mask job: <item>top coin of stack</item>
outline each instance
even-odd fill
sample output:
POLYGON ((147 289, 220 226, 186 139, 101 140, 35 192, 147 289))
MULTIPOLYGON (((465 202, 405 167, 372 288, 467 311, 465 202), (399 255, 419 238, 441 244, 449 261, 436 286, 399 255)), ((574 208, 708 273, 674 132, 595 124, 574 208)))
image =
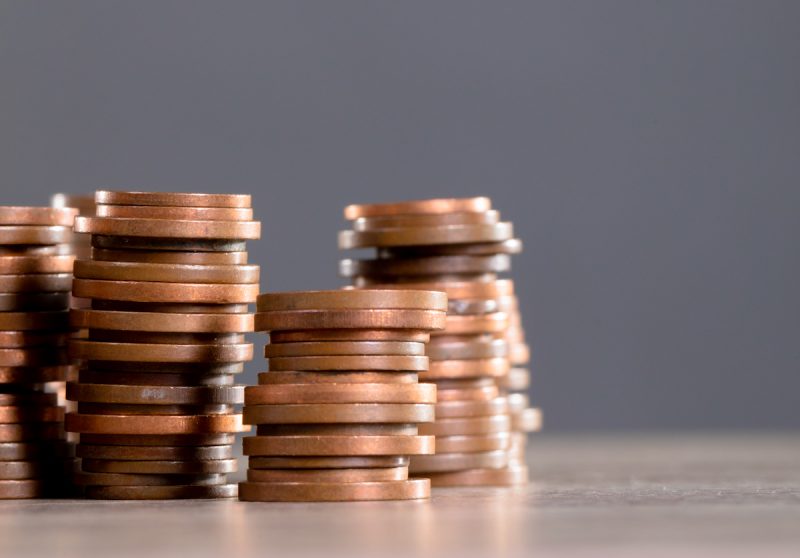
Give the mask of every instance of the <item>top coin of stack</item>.
POLYGON ((22 207, 0 207, 0 498, 25 498, 63 493, 65 447, 63 432, 64 409, 58 403, 56 394, 49 392, 63 382, 69 368, 65 348, 68 335, 67 313, 73 258, 67 249, 76 210, 70 208, 22 207))
POLYGON ((91 308, 71 310, 71 325, 88 330, 87 338, 70 341, 70 355, 84 362, 78 381, 68 385, 67 396, 78 403, 78 411, 67 415, 67 429, 81 434, 76 454, 83 459, 77 482, 85 487, 87 497, 122 499, 205 498, 236 496, 236 485, 227 483, 226 474, 237 469, 233 453, 234 433, 241 431, 241 416, 234 407, 243 402, 243 389, 233 385, 233 375, 242 371, 244 362, 252 359, 252 345, 244 342, 244 333, 253 330, 253 316, 247 310, 258 294, 259 267, 247 264, 246 240, 259 238, 261 224, 251 219, 250 196, 242 195, 98 191, 96 217, 77 217, 75 231, 91 234, 93 258, 75 261, 73 295, 91 300, 91 308))
POLYGON ((436 423, 420 426, 420 432, 436 436, 437 455, 411 458, 411 473, 431 478, 434 485, 507 485, 527 482, 527 467, 510 455, 520 455, 514 445, 512 411, 504 391, 512 354, 517 361, 527 352, 522 338, 511 334, 509 311, 516 308, 513 282, 497 276, 510 270, 510 256, 521 251, 522 242, 514 237, 512 223, 502 221, 488 198, 437 199, 385 204, 352 205, 345 208, 345 218, 352 222, 352 230, 339 232, 340 249, 376 248, 375 259, 345 259, 340 264, 340 275, 349 278, 358 288, 407 288, 441 290, 449 295, 448 315, 445 329, 434 336, 429 344, 430 370, 419 377, 437 383, 439 401, 436 408, 436 423))
POLYGON ((435 385, 418 383, 418 377, 429 369, 424 347, 432 331, 443 328, 446 314, 446 295, 438 292, 411 290, 341 290, 266 294, 259 296, 256 317, 256 330, 270 332, 270 343, 264 348, 270 371, 259 375, 259 385, 246 388, 244 422, 258 425, 257 436, 244 439, 244 451, 249 457, 248 481, 240 485, 240 499, 251 501, 395 500, 429 498, 430 484, 426 479, 408 480, 408 456, 433 453, 433 436, 419 436, 417 425, 434 419, 435 385))

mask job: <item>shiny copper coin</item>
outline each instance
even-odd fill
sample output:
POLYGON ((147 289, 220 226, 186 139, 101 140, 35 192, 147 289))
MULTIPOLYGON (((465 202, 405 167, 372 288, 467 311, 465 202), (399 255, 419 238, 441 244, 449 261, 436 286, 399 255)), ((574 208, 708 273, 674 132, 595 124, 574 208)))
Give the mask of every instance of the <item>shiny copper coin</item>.
POLYGON ((102 235, 132 237, 148 237, 202 239, 206 238, 243 240, 256 239, 260 238, 260 222, 256 221, 171 220, 140 218, 85 217, 80 217, 75 218, 74 231, 80 233, 90 233, 96 235, 102 235))
POLYGON ((36 367, 32 368, 20 367, 0 367, 0 384, 28 384, 61 381, 65 380, 69 366, 51 366, 47 367, 36 367))
POLYGON ((179 485, 210 486, 226 484, 227 480, 227 474, 166 475, 140 474, 77 472, 73 477, 74 483, 81 486, 170 486, 179 485))
POLYGON ((224 253, 238 253, 246 251, 246 240, 207 238, 174 238, 104 235, 92 234, 91 239, 91 246, 95 249, 135 251, 160 251, 191 252, 224 253))
POLYGON ((338 309, 336 310, 306 310, 257 313, 255 319, 255 331, 295 330, 310 329, 399 329, 432 330, 441 329, 445 326, 446 313, 442 311, 410 310, 354 310, 338 309))
POLYGON ((425 455, 434 453, 435 444, 433 436, 257 436, 243 438, 243 454, 250 456, 376 456, 387 455, 425 455))
POLYGON ((472 339, 468 341, 440 341, 438 338, 426 346, 427 354, 432 361, 453 360, 463 360, 482 359, 503 358, 507 356, 508 352, 508 345, 504 340, 487 337, 472 339))
POLYGON ((52 423, 36 423, 14 424, 0 424, 0 442, 40 442, 44 440, 55 440, 63 437, 64 431, 62 425, 59 423, 50 422, 52 423))
POLYGON ((233 252, 184 252, 176 251, 172 252, 135 250, 115 250, 99 248, 93 248, 92 253, 92 259, 96 261, 146 263, 196 265, 237 265, 246 264, 248 260, 248 255, 247 251, 233 252))
POLYGON ((244 399, 244 388, 240 386, 197 386, 193 387, 112 385, 79 383, 69 382, 66 393, 68 399, 73 401, 121 404, 203 405, 222 404, 242 404, 244 399))
POLYGON ((487 416, 499 414, 509 414, 509 409, 508 400, 504 397, 499 397, 486 401, 456 401, 440 402, 436 404, 436 415, 437 419, 474 417, 487 416))
POLYGON ((72 276, 68 273, 61 274, 37 274, 15 275, 0 275, 0 290, 9 293, 44 292, 62 292, 69 291, 72 283, 72 276))
POLYGON ((425 479, 412 479, 414 480, 379 482, 325 483, 321 482, 287 483, 279 482, 268 483, 258 482, 244 482, 239 484, 239 499, 244 501, 345 501, 398 500, 421 499, 430 498, 430 483, 425 479))
POLYGON ((436 446, 437 454, 467 453, 478 452, 488 452, 506 450, 510 449, 511 438, 508 432, 474 436, 449 436, 436 438, 436 446))
POLYGON ((233 447, 224 445, 194 447, 196 446, 126 446, 77 444, 76 453, 77 457, 89 459, 128 461, 180 461, 197 460, 201 461, 229 459, 233 458, 233 447))
POLYGON ((33 292, 31 293, 0 293, 0 312, 12 312, 35 311, 33 312, 65 311, 69 305, 69 292, 47 292, 45 293, 33 292))
POLYGON ((306 384, 284 385, 277 384, 269 385, 249 386, 245 388, 245 405, 344 403, 395 403, 433 404, 437 402, 436 386, 432 384, 362 384, 324 384, 310 385, 306 384))
POLYGON ((390 468, 333 469, 248 469, 247 474, 247 480, 251 482, 276 482, 280 483, 291 482, 316 482, 339 483, 400 481, 408 479, 408 467, 392 467, 390 468))
POLYGON ((431 480, 432 486, 439 487, 472 486, 518 486, 527 484, 529 476, 528 468, 523 465, 508 466, 498 469, 479 468, 429 474, 424 475, 431 480))
POLYGON ((308 370, 313 371, 324 370, 328 371, 341 370, 351 371, 358 370, 368 370, 373 371, 386 370, 409 371, 424 371, 428 369, 428 358, 424 356, 392 356, 374 355, 358 356, 319 356, 297 357, 278 357, 269 359, 269 366, 271 371, 301 371, 308 370))
POLYGON ((76 328, 84 328, 127 331, 182 332, 186 333, 195 332, 248 332, 253 331, 254 323, 252 314, 241 313, 237 314, 220 314, 136 312, 90 310, 72 310, 70 316, 70 324, 76 328))
POLYGON ((271 371, 258 374, 259 385, 284 384, 310 384, 333 383, 376 383, 399 384, 416 384, 418 380, 418 374, 413 372, 320 372, 298 372, 294 371, 284 372, 271 371))
POLYGON ((234 433, 244 431, 241 420, 241 415, 148 416, 132 415, 87 415, 75 413, 67 413, 65 420, 66 430, 73 432, 99 434, 145 435, 166 434, 197 434, 234 433))
POLYGON ((510 256, 503 254, 487 256, 436 256, 402 259, 371 259, 367 260, 345 259, 341 260, 339 266, 339 274, 343 277, 366 276, 377 276, 382 277, 474 273, 497 273, 509 271, 511 267, 510 256))
POLYGON ((133 486, 87 486, 84 490, 85 498, 96 499, 121 500, 155 500, 178 499, 205 499, 236 498, 239 488, 234 484, 222 484, 218 485, 205 485, 133 486))
POLYGON ((74 219, 78 212, 76 209, 66 208, 36 207, 28 206, 0 206, 0 225, 32 225, 55 226, 57 225, 71 227, 74 219))
POLYGON ((257 436, 416 436, 418 432, 417 425, 400 423, 391 424, 377 423, 332 423, 328 424, 257 424, 256 431, 257 436))
POLYGON ((515 367, 510 369, 509 373, 504 377, 498 379, 498 385, 503 389, 513 391, 526 391, 530 385, 530 373, 528 369, 515 367))
POLYGON ((146 332, 92 329, 83 338, 92 341, 99 341, 115 343, 123 342, 163 344, 194 345, 201 345, 214 344, 227 345, 233 343, 241 343, 245 341, 244 333, 191 333, 169 332, 146 332))
POLYGON ((424 356, 426 348, 424 343, 412 342, 312 342, 267 344, 264 349, 264 356, 268 358, 283 357, 329 356, 363 356, 367 355, 402 356, 424 356))
POLYGON ((431 361, 429 369, 430 370, 420 373, 420 378, 424 381, 455 378, 490 377, 501 377, 506 375, 509 370, 509 364, 507 359, 503 358, 493 358, 489 359, 455 360, 431 361))
POLYGON ((197 460, 179 461, 133 461, 102 459, 82 459, 81 466, 83 471, 99 473, 152 474, 214 474, 235 472, 237 468, 237 459, 224 459, 201 461, 197 460))
POLYGON ((67 363, 66 352, 64 348, 55 346, 50 348, 45 348, 39 347, 14 349, 0 348, 0 367, 25 367, 54 366, 67 363))
POLYGON ((462 316, 454 315, 447 315, 445 330, 448 335, 462 335, 501 332, 505 330, 508 324, 508 315, 501 312, 481 315, 466 315, 462 316))
POLYGON ((460 453, 437 453, 436 455, 414 456, 409 467, 409 472, 414 475, 421 473, 429 473, 480 468, 497 469, 504 467, 508 464, 508 453, 504 450, 497 451, 460 453))
POLYGON ((0 480, 0 499, 16 499, 39 498, 45 495, 47 491, 47 487, 46 483, 40 480, 0 480))
MULTIPOLYGON (((340 249, 349 249, 373 247, 416 246, 448 244, 460 244, 482 242, 498 242, 507 240, 513 237, 513 225, 507 221, 488 225, 453 225, 410 228, 396 228, 378 229, 360 232, 347 230, 339 232, 338 243, 340 249)), ((76 217, 76 231, 78 221, 76 217)))
POLYGON ((73 340, 70 344, 70 353, 73 358, 90 360, 148 362, 233 362, 248 361, 252 359, 252 344, 233 344, 221 345, 217 344, 199 345, 174 345, 135 343, 114 343, 73 340))
POLYGON ((196 265, 126 262, 106 262, 87 260, 75 260, 74 274, 76 278, 116 281, 132 281, 178 283, 201 283, 240 284, 259 283, 259 265, 196 265))
POLYGON ((95 193, 95 204, 116 205, 155 206, 188 207, 212 207, 245 208, 251 207, 251 196, 242 194, 221 194, 154 192, 129 192, 100 190, 95 193))
POLYGON ((494 415, 489 416, 462 418, 455 418, 437 419, 435 423, 427 423, 419 425, 419 432, 424 435, 445 436, 474 435, 490 434, 501 432, 509 432, 511 424, 509 415, 494 415))
POLYGON ((429 404, 394 404, 376 403, 315 404, 285 404, 251 405, 244 408, 244 423, 249 424, 314 424, 337 423, 420 423, 434 421, 434 406, 429 404))
POLYGON ((431 339, 429 331, 404 329, 394 330, 372 329, 323 329, 321 330, 275 331, 270 333, 270 340, 271 344, 310 342, 403 342, 426 343, 431 339))
POLYGON ((449 300, 468 299, 495 299, 513 294, 514 290, 513 280, 507 279, 498 279, 489 282, 437 281, 424 283, 412 282, 399 284, 393 283, 376 285, 372 288, 383 290, 392 289, 419 289, 445 292, 449 300))
POLYGON ((215 434, 163 435, 111 435, 82 433, 80 437, 80 443, 92 445, 139 446, 197 446, 230 445, 236 442, 234 434, 219 433, 215 434))
POLYGON ((197 207, 163 206, 113 205, 102 204, 97 207, 96 215, 100 217, 133 218, 181 220, 249 221, 253 219, 253 209, 244 207, 225 208, 219 207, 197 207))
POLYGON ((367 289, 361 290, 343 289, 324 291, 303 291, 263 294, 258 296, 257 307, 259 312, 310 310, 330 310, 339 309, 352 310, 363 309, 367 310, 390 309, 431 310, 447 311, 447 299, 441 292, 413 290, 381 290, 367 289))
POLYGON ((135 281, 115 281, 80 279, 74 279, 73 284, 73 295, 79 297, 113 300, 143 302, 223 303, 248 303, 253 301, 257 295, 259 288, 258 284, 210 284, 188 283, 147 282, 135 281))
POLYGON ((67 243, 71 239, 72 232, 71 227, 61 226, 0 225, 0 244, 9 245, 49 245, 67 243))
POLYGON ((12 275, 25 274, 36 274, 71 273, 73 266, 74 256, 68 255, 40 256, 18 256, 0 255, 0 273, 12 275))
POLYGON ((499 222, 499 212, 492 210, 482 212, 461 212, 404 214, 358 218, 353 221, 352 228, 357 231, 366 231, 378 229, 424 227, 448 225, 470 225, 493 224, 499 222))
POLYGON ((59 422, 63 420, 64 416, 64 408, 56 406, 46 406, 42 407, 30 406, 0 406, 0 423, 7 424, 30 423, 42 423, 59 422))
POLYGON ((248 459, 249 469, 324 469, 329 470, 338 469, 389 468, 408 467, 409 458, 405 456, 371 456, 349 457, 327 457, 323 456, 313 457, 263 457, 253 456, 248 459))
POLYGON ((483 213, 491 210, 491 200, 487 197, 475 197, 471 198, 446 198, 419 200, 391 203, 348 205, 343 212, 346 220, 354 220, 359 218, 417 214, 437 214, 466 212, 471 213, 483 213))
POLYGON ((511 429, 518 432, 535 432, 541 430, 543 419, 541 410, 537 408, 529 408, 520 412, 511 414, 511 429))
POLYGON ((379 257, 409 257, 443 255, 481 255, 504 254, 518 254, 522 252, 523 244, 519 238, 510 238, 504 241, 461 244, 453 244, 433 245, 421 247, 402 247, 381 249, 377 252, 379 257))

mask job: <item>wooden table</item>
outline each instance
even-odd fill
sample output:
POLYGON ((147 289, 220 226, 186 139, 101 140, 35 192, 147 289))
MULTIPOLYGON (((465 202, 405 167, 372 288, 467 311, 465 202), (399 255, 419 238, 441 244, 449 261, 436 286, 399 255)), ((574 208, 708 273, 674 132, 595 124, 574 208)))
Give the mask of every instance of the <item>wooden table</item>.
POLYGON ((327 557, 446 556, 451 558, 517 556, 706 556, 800 556, 800 434, 614 435, 543 435, 535 437, 531 445, 532 484, 524 489, 441 489, 430 502, 331 504, 246 504, 233 501, 135 502, 51 501, 0 501, 0 558, 77 556, 82 558, 155 557, 323 556, 327 557))

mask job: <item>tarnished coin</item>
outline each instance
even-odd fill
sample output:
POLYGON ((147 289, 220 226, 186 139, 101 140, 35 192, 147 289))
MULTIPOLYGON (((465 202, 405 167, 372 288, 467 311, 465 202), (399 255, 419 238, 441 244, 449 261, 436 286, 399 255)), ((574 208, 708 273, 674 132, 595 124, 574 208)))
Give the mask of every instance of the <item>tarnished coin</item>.
POLYGON ((67 363, 66 352, 63 347, 56 347, 48 348, 39 347, 11 349, 7 348, 0 348, 0 367, 26 367, 55 366, 67 363))
POLYGON ((220 484, 218 485, 182 485, 152 486, 148 485, 140 486, 87 486, 84 490, 84 496, 91 499, 126 500, 154 500, 177 499, 203 499, 236 498, 239 488, 234 484, 220 484))
POLYGON ((424 343, 412 342, 357 342, 341 341, 337 342, 311 342, 268 344, 264 349, 264 356, 268 358, 283 357, 329 356, 364 356, 368 355, 401 356, 424 356, 426 348, 424 343))
POLYGON ((227 484, 227 474, 164 475, 144 474, 104 473, 76 472, 73 477, 73 482, 80 486, 172 486, 177 485, 210 486, 227 484))
POLYGON ((399 372, 395 371, 385 372, 300 372, 294 371, 282 372, 272 371, 258 374, 258 380, 260 385, 289 384, 337 384, 341 383, 348 384, 376 383, 397 384, 416 384, 419 378, 416 372, 399 372))
POLYGON ((270 340, 271 344, 310 342, 403 342, 426 343, 430 340, 430 331, 403 329, 396 330, 374 329, 322 329, 320 330, 281 331, 274 331, 270 333, 270 340))
POLYGON ((367 204, 358 204, 348 205, 343 212, 346 220, 354 220, 360 218, 402 215, 427 214, 465 213, 483 213, 491 210, 491 200, 487 197, 474 197, 472 198, 446 198, 419 200, 393 203, 367 204))
POLYGON ((32 206, 0 206, 0 225, 28 225, 51 226, 62 226, 71 227, 74 219, 78 213, 77 209, 69 208, 36 207, 32 206))
POLYGON ((508 344, 503 339, 494 339, 490 337, 480 337, 464 341, 440 341, 438 338, 427 345, 427 354, 432 361, 455 360, 489 359, 496 358, 505 358, 508 353, 508 344))
POLYGON ((14 312, 21 313, 26 311, 39 312, 64 311, 69 307, 69 292, 32 292, 30 293, 0 293, 0 312, 14 312))
POLYGON ((424 381, 443 379, 483 377, 501 377, 506 375, 509 370, 509 364, 507 358, 491 358, 489 359, 453 360, 430 361, 429 371, 424 371, 420 373, 420 378, 424 381))
POLYGON ((323 456, 311 457, 265 457, 253 456, 248 459, 249 469, 324 469, 328 470, 341 469, 386 468, 407 468, 409 464, 409 457, 403 456, 372 456, 350 457, 327 457, 323 456))
POLYGON ((250 468, 247 472, 247 480, 251 482, 317 482, 340 483, 400 481, 408 479, 408 467, 392 467, 348 469, 299 469, 295 468, 285 469, 256 469, 250 468))
POLYGON ((510 417, 504 414, 502 415, 497 415, 477 417, 437 419, 435 423, 425 423, 419 425, 419 431, 422 435, 445 436, 476 435, 489 434, 501 432, 509 432, 511 425, 510 417))
POLYGON ((434 406, 430 404, 345 403, 341 404, 314 404, 284 404, 250 405, 244 408, 244 423, 249 424, 314 424, 337 423, 420 423, 434 421, 434 406))
POLYGON ((290 384, 284 385, 278 384, 251 386, 245 387, 245 405, 301 404, 342 403, 402 403, 431 404, 437 401, 436 385, 431 384, 362 384, 290 384))
POLYGON ((32 480, 0 480, 0 499, 22 499, 43 497, 47 491, 47 484, 41 480, 36 479, 32 480))
POLYGON ((42 274, 49 274, 72 273, 74 256, 70 255, 36 256, 20 256, 0 255, 0 273, 9 275, 42 274))
POLYGON ((365 276, 380 277, 449 274, 496 273, 508 271, 511 267, 511 261, 508 255, 499 254, 488 256, 436 256, 402 259, 398 258, 390 259, 371 259, 367 260, 345 259, 340 261, 339 274, 343 277, 365 276))
POLYGON ((88 260, 75 260, 74 272, 75 278, 117 281, 132 281, 178 283, 199 283, 242 284, 259 283, 259 265, 194 265, 167 263, 109 262, 88 260))
POLYGON ((217 303, 224 304, 250 303, 255 300, 259 289, 258 284, 221 284, 179 283, 74 279, 73 284, 73 296, 98 299, 145 302, 217 303))
POLYGON ((182 332, 186 333, 209 332, 221 333, 230 332, 248 332, 253 331, 254 323, 252 314, 245 313, 223 314, 137 312, 90 310, 76 310, 70 312, 70 324, 76 328, 145 332, 149 331, 158 332, 182 332))
POLYGON ((0 312, 0 330, 25 331, 37 330, 48 331, 52 330, 63 331, 67 329, 68 325, 68 313, 65 308, 65 311, 47 312, 0 312))
POLYGON ((0 461, 22 461, 47 457, 51 458, 58 453, 59 448, 54 441, 45 441, 43 442, 10 442, 0 443, 0 461))
POLYGON ((246 240, 209 238, 176 238, 125 236, 91 234, 91 246, 96 249, 136 251, 134 250, 149 251, 203 252, 214 253, 239 253, 246 250, 246 240))
POLYGON ((504 397, 499 397, 486 401, 454 401, 440 402, 436 404, 436 419, 471 417, 487 416, 499 414, 509 414, 509 409, 508 400, 504 397))
POLYGON ((0 423, 5 424, 32 423, 44 423, 59 422, 63 420, 64 414, 64 408, 57 406, 45 406, 41 407, 31 406, 13 406, 0 406, 0 423))
POLYGON ((348 483, 326 482, 242 482, 239 486, 239 498, 243 501, 354 501, 423 499, 430 497, 430 482, 426 479, 413 479, 401 481, 375 482, 352 482, 348 483))
POLYGON ((31 384, 64 381, 70 368, 69 366, 50 366, 46 367, 34 367, 30 368, 24 367, 0 367, 0 384, 31 384))
POLYGON ((253 210, 248 207, 198 207, 164 206, 124 205, 116 205, 102 204, 97 206, 96 216, 103 217, 146 219, 159 219, 205 221, 209 220, 232 221, 249 221, 253 219, 253 210))
POLYGON ((262 294, 258 296, 257 307, 259 312, 310 310, 333 310, 337 309, 352 310, 376 310, 385 309, 430 310, 447 311, 447 299, 442 293, 434 291, 406 290, 343 289, 326 291, 304 291, 262 294))
POLYGON ((62 424, 54 421, 49 423, 2 424, 0 424, 0 442, 36 442, 56 440, 64 437, 64 430, 62 424))
POLYGON ((448 471, 455 471, 480 468, 497 469, 504 467, 508 464, 508 452, 504 450, 497 451, 458 453, 437 453, 436 455, 414 456, 409 467, 409 472, 414 475, 425 473, 448 471))
POLYGON ((505 432, 491 434, 474 436, 448 436, 436 438, 436 448, 437 454, 484 452, 491 452, 509 449, 511 442, 510 434, 505 432))
POLYGON ((243 438, 243 453, 248 456, 370 456, 393 455, 428 455, 434 452, 435 444, 433 436, 256 436, 243 438))
POLYGON ((481 468, 460 470, 449 472, 426 474, 425 476, 431 480, 432 486, 439 487, 464 486, 520 486, 528 483, 529 473, 526 465, 509 465, 499 469, 481 468))
POLYGON ((98 445, 141 446, 198 446, 229 445, 235 442, 234 434, 219 433, 213 434, 149 435, 114 435, 82 433, 80 439, 81 444, 98 445))
POLYGON ((62 292, 69 291, 72 283, 72 276, 68 273, 53 273, 50 274, 0 275, 0 288, 3 292, 12 293, 51 292, 62 292))
POLYGON ((75 218, 74 228, 75 232, 97 235, 132 237, 152 237, 165 238, 247 240, 260 238, 260 222, 256 221, 173 220, 161 219, 137 218, 97 217, 83 217, 79 216, 75 218))
POLYGON ((61 244, 69 242, 72 234, 72 229, 67 226, 39 226, 17 225, 0 225, 0 244, 7 245, 48 245, 61 244))
POLYGON ((240 386, 156 386, 114 385, 79 383, 70 382, 67 386, 66 396, 69 400, 81 402, 109 403, 118 404, 202 405, 225 404, 242 404, 244 399, 244 388, 240 386))
POLYGON ((492 210, 482 212, 461 212, 404 214, 368 217, 359 217, 352 222, 352 229, 358 231, 366 231, 378 229, 426 227, 448 225, 480 225, 493 224, 499 222, 499 212, 492 210))
POLYGON ((255 327, 257 331, 263 331, 317 329, 396 329, 435 330, 442 329, 446 322, 446 311, 412 310, 357 310, 337 309, 335 310, 306 310, 257 313, 255 317, 255 327))
POLYGON ((332 371, 337 370, 354 371, 358 370, 371 371, 389 370, 406 371, 426 371, 428 367, 428 357, 422 356, 408 356, 358 355, 356 356, 318 356, 296 357, 277 357, 269 359, 269 366, 271 371, 318 371, 323 370, 332 371))
POLYGON ((0 393, 0 406, 12 406, 16 405, 25 406, 56 406, 58 398, 57 394, 44 392, 36 390, 17 391, 10 393, 0 393))
POLYGON ((136 343, 116 343, 87 341, 75 339, 70 344, 70 355, 74 358, 88 360, 142 362, 240 362, 249 361, 252 357, 252 344, 243 343, 231 344, 183 345, 136 343))
POLYGON ((94 248, 92 252, 92 259, 96 261, 117 262, 150 263, 192 265, 238 265, 247 264, 249 254, 245 251, 233 252, 210 252, 204 251, 196 252, 192 251, 188 252, 176 251, 169 252, 161 251, 133 250, 118 250, 98 248, 94 248))
POLYGON ((67 413, 65 420, 66 430, 72 432, 98 434, 128 434, 132 435, 179 434, 197 434, 234 433, 244 431, 240 415, 143 416, 139 415, 89 415, 74 413, 67 413))
MULTIPOLYGON (((398 228, 376 229, 368 231, 356 231, 348 230, 340 231, 338 237, 339 249, 351 249, 371 247, 416 246, 448 244, 461 244, 483 242, 500 242, 513 238, 513 225, 507 221, 488 225, 453 225, 410 228, 398 228)), ((76 231, 78 221, 76 217, 76 231)))
POLYGON ((139 446, 87 445, 82 443, 77 445, 76 452, 77 457, 88 459, 125 461, 182 461, 197 460, 201 461, 229 459, 233 458, 233 447, 229 445, 201 446, 139 446))
POLYGON ((217 194, 195 193, 139 192, 129 192, 100 190, 95 193, 95 204, 116 205, 155 206, 190 207, 210 207, 247 208, 251 207, 251 196, 242 194, 217 194))
POLYGON ((403 247, 378 249, 378 257, 386 258, 395 257, 410 257, 442 255, 481 255, 504 254, 520 254, 524 248, 521 240, 517 238, 511 238, 505 241, 495 242, 487 242, 464 244, 455 244, 433 245, 421 247, 403 247))

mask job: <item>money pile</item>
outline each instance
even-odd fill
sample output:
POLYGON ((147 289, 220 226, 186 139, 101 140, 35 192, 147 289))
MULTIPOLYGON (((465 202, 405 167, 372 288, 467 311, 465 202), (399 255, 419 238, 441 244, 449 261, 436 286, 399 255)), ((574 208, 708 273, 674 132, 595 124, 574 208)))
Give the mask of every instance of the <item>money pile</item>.
POLYGON ((37 207, 0 207, 0 498, 29 498, 63 493, 65 474, 64 410, 54 392, 65 379, 68 368, 66 345, 68 337, 68 307, 73 258, 67 248, 76 209, 37 207))
POLYGON ((246 240, 259 238, 260 222, 253 221, 249 195, 155 193, 98 191, 96 217, 76 217, 75 231, 91 235, 92 258, 75 260, 73 296, 90 300, 90 307, 71 310, 70 325, 87 330, 86 337, 70 340, 70 355, 82 362, 78 381, 67 385, 67 397, 78 404, 77 412, 67 414, 66 428, 81 435, 76 451, 81 461, 76 480, 89 498, 128 499, 207 498, 236 496, 236 484, 228 483, 226 474, 237 470, 233 447, 236 432, 243 430, 236 406, 243 402, 243 389, 233 384, 233 378, 252 357, 252 345, 244 342, 244 333, 253 330, 253 316, 247 307, 258 295, 259 267, 247 264, 246 240))
POLYGON ((445 329, 434 334, 428 347, 430 370, 420 374, 420 380, 434 382, 439 389, 435 423, 420 426, 419 433, 436 435, 436 455, 412 457, 410 468, 412 475, 430 478, 433 486, 475 485, 515 485, 527 482, 528 472, 525 463, 525 432, 539 427, 539 411, 529 409, 526 397, 521 394, 508 395, 509 390, 525 390, 528 377, 527 364, 529 350, 525 342, 512 280, 498 278, 499 274, 511 270, 510 256, 521 251, 522 242, 514 237, 512 223, 502 221, 488 198, 436 199, 388 204, 352 205, 345 208, 345 218, 352 222, 352 230, 339 232, 340 249, 376 248, 376 257, 368 259, 345 259, 340 262, 340 274, 350 279, 356 288, 402 288, 438 290, 447 293, 449 302, 445 329))
POLYGON ((417 381, 429 369, 424 347, 432 332, 445 326, 447 297, 441 292, 410 290, 339 290, 265 294, 258 297, 255 330, 270 332, 270 343, 264 348, 270 371, 259 374, 259 384, 245 389, 244 422, 257 425, 257 436, 244 439, 244 453, 249 457, 248 480, 240 485, 240 499, 250 501, 336 501, 421 499, 431 495, 428 479, 408 479, 409 456, 433 454, 433 436, 418 435, 418 426, 433 421, 436 387, 417 381))

